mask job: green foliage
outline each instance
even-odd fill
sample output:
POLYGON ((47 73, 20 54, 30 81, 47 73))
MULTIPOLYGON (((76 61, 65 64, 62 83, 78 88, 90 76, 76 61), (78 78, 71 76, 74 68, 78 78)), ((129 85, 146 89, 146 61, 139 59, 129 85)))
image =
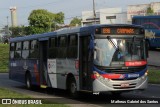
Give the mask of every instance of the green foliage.
POLYGON ((39 27, 29 26, 28 29, 28 35, 36 34, 45 33, 43 32, 48 32, 50 30, 47 28, 39 27))
POLYGON ((48 10, 41 9, 37 9, 39 10, 33 10, 28 18, 30 26, 39 27, 44 27, 45 28, 50 26, 50 24, 54 17, 53 16, 54 14, 50 12, 46 11, 48 10))
POLYGON ((30 34, 29 31, 28 27, 24 26, 18 26, 16 27, 12 27, 8 28, 10 29, 11 32, 12 30, 12 37, 20 36, 24 36, 30 34))
POLYGON ((81 23, 81 19, 80 19, 76 17, 72 19, 70 23, 70 26, 74 26, 79 25, 80 27, 81 23))
POLYGON ((53 21, 59 24, 63 24, 64 22, 64 13, 62 12, 60 12, 56 14, 54 20, 53 21))
POLYGON ((149 79, 149 83, 160 84, 160 77, 159 79, 160 75, 160 70, 149 70, 148 75, 149 79))
POLYGON ((0 44, 0 72, 7 72, 8 70, 9 56, 9 45, 7 44, 0 44))
POLYGON ((153 15, 154 13, 153 9, 150 7, 148 7, 147 10, 147 15, 153 15))
POLYGON ((60 24, 64 23, 64 13, 60 12, 56 14, 55 14, 43 9, 39 9, 37 10, 33 10, 28 18, 29 22, 29 30, 31 34, 35 34, 47 32, 52 30, 52 28, 50 27, 56 26, 57 23, 60 24))
POLYGON ((64 22, 64 14, 63 12, 55 13, 57 14, 53 13, 52 13, 44 9, 40 9, 36 10, 33 10, 30 14, 28 18, 29 24, 29 26, 23 26, 11 27, 9 28, 12 33, 12 37, 20 36, 29 35, 43 33, 48 32, 54 30, 58 28, 59 28, 61 27, 57 25, 59 24, 63 24, 64 22))

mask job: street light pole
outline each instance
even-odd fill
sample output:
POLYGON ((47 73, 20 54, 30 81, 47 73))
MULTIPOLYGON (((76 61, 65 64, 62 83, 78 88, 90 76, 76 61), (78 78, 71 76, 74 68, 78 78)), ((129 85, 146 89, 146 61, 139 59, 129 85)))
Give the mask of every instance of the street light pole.
POLYGON ((95 7, 95 0, 93 0, 93 17, 95 25, 96 23, 96 19, 95 21, 96 16, 95 7))

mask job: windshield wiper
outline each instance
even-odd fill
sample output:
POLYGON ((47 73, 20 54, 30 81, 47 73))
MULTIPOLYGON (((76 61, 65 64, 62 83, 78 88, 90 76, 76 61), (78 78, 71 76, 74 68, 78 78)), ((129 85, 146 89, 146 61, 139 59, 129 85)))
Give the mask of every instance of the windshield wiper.
POLYGON ((134 48, 136 36, 133 36, 132 41, 130 48, 131 54, 131 59, 132 59, 134 48))
POLYGON ((119 46, 115 44, 115 42, 111 40, 110 36, 107 36, 107 38, 111 44, 114 48, 115 50, 119 50, 119 46))

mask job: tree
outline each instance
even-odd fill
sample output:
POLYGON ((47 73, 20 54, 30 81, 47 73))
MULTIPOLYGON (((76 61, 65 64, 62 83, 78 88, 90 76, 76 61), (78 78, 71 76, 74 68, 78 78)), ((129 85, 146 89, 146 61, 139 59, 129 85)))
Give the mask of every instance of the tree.
POLYGON ((9 28, 12 33, 11 36, 14 37, 19 36, 23 36, 27 34, 26 27, 24 26, 18 26, 16 27, 11 27, 9 28))
POLYGON ((80 19, 76 17, 72 19, 70 23, 70 26, 75 26, 79 25, 80 27, 81 23, 81 19, 80 19))
POLYGON ((153 15, 154 13, 153 9, 150 7, 148 7, 147 10, 147 15, 153 15))
POLYGON ((60 12, 56 14, 50 12, 44 9, 40 9, 36 10, 33 10, 29 16, 28 18, 29 22, 29 26, 30 24, 29 28, 31 32, 29 33, 34 34, 42 33, 46 32, 51 31, 51 27, 55 25, 55 23, 64 23, 64 14, 61 12, 60 12))

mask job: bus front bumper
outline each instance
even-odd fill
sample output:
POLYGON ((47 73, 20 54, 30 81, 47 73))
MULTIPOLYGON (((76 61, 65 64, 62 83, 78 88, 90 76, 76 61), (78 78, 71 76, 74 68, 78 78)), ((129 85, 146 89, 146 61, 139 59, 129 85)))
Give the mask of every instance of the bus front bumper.
POLYGON ((93 92, 100 92, 115 91, 125 91, 134 90, 141 89, 139 90, 145 89, 147 88, 148 82, 148 77, 145 75, 143 76, 133 80, 111 80, 104 78, 99 78, 94 80, 93 83, 93 92))

